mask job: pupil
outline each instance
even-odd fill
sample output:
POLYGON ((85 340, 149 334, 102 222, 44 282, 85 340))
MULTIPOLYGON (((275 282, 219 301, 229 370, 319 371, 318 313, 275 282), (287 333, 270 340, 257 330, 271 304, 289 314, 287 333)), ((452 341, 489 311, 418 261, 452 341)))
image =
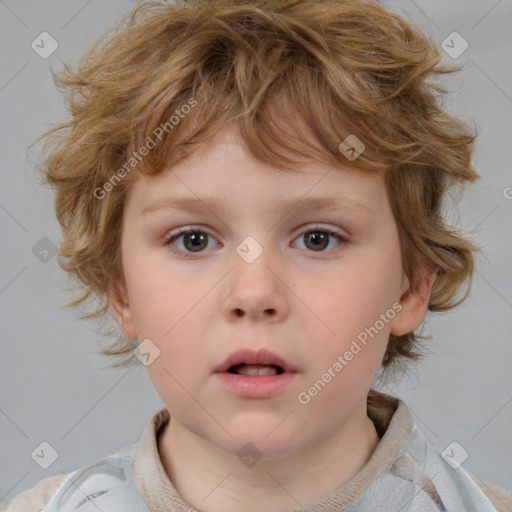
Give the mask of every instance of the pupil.
POLYGON ((185 234, 185 245, 186 245, 188 249, 200 249, 204 248, 200 245, 202 244, 204 245, 206 238, 205 234, 201 233, 187 233, 189 234, 185 234), (188 246, 187 241, 191 242, 191 247, 188 246))
POLYGON ((326 233, 322 232, 315 232, 308 235, 308 239, 313 241, 313 246, 316 248, 324 249, 327 245, 327 238, 326 233))

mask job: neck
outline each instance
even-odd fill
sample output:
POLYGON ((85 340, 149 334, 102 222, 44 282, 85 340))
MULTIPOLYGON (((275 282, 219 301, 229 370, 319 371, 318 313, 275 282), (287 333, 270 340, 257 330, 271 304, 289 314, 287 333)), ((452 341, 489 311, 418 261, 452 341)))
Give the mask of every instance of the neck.
POLYGON ((379 442, 379 438, 372 421, 366 414, 366 406, 358 416, 352 418, 329 436, 312 446, 284 458, 268 460, 262 459, 252 467, 245 467, 236 455, 223 450, 209 441, 196 435, 172 418, 159 439, 159 451, 163 466, 175 489, 188 504, 204 512, 258 512, 264 509, 276 512, 285 512, 303 507, 333 492, 351 479, 367 462, 379 442))

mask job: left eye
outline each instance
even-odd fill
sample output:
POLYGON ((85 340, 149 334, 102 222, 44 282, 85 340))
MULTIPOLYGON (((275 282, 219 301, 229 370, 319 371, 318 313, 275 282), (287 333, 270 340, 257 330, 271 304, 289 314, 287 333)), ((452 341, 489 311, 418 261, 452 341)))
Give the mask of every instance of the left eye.
MULTIPOLYGON (((184 253, 185 256, 195 253, 203 252, 208 246, 208 238, 213 238, 213 236, 206 232, 199 229, 186 229, 170 235, 164 240, 164 245, 169 247, 173 252, 184 253), (181 239, 182 247, 176 247, 174 242, 181 239)), ((342 235, 329 229, 317 227, 304 231, 295 240, 305 240, 305 249, 315 252, 326 252, 325 250, 329 245, 333 237, 338 240, 338 245, 343 244, 346 240, 342 235)))
POLYGON ((324 228, 314 228, 304 232, 299 235, 298 240, 304 239, 307 250, 313 248, 313 252, 325 252, 324 249, 328 246, 330 241, 333 237, 337 239, 339 243, 338 246, 346 241, 344 237, 338 233, 328 229, 324 228))

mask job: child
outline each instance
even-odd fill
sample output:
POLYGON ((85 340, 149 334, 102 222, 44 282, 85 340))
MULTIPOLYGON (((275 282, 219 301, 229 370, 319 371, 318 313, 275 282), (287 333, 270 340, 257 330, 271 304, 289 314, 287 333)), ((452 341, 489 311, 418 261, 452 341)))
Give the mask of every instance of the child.
POLYGON ((474 137, 462 123, 439 108, 435 75, 449 72, 432 42, 402 19, 370 0, 195 0, 174 5, 157 1, 140 4, 122 26, 93 47, 74 71, 67 66, 57 82, 67 90, 71 121, 50 133, 43 176, 56 191, 56 213, 64 232, 60 264, 83 283, 84 291, 74 305, 93 297, 103 302, 97 317, 111 312, 124 336, 101 352, 121 359, 115 366, 144 363, 166 407, 150 419, 139 443, 69 474, 47 478, 12 501, 7 511, 202 511, 206 512, 369 511, 491 511, 512 509, 512 494, 470 476, 460 465, 456 447, 442 453, 425 439, 404 402, 370 388, 381 367, 388 374, 421 354, 415 333, 427 311, 445 311, 460 303, 468 294, 476 248, 442 220, 441 202, 450 186, 476 180, 470 161, 474 137))

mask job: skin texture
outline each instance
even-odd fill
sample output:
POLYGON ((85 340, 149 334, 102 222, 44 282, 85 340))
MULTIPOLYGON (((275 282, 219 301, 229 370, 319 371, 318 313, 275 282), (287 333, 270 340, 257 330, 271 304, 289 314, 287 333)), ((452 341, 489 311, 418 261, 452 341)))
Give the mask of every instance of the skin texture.
POLYGON ((388 201, 382 177, 347 168, 333 168, 317 162, 305 162, 300 172, 285 172, 262 163, 252 157, 233 129, 226 127, 214 138, 199 146, 192 157, 152 178, 140 176, 129 192, 123 219, 122 252, 125 281, 109 294, 112 313, 128 339, 149 339, 160 349, 160 356, 147 368, 154 385, 172 417, 158 444, 163 466, 181 496, 199 511, 288 511, 307 505, 343 485, 365 464, 380 440, 366 412, 366 397, 384 356, 389 333, 401 335, 418 328, 426 312, 433 274, 425 269, 425 277, 413 290, 403 273, 397 228, 388 201), (272 398, 254 399, 238 397, 222 387, 212 370, 238 348, 270 349, 299 369, 293 382, 272 398), (402 309, 304 406, 297 398, 330 368, 364 329, 375 325, 380 316, 399 302, 402 309), (161 208, 142 215, 144 208, 166 197, 216 198, 219 204, 194 213, 161 208), (329 211, 311 209, 299 212, 300 198, 339 197, 339 208, 329 211), (253 237, 264 250, 254 262, 248 264, 235 250, 247 236, 253 237), (182 235, 166 246, 169 235, 189 226, 208 234, 197 253, 191 240, 182 235), (243 464, 235 454, 250 441, 263 456, 252 468, 243 464), (329 228, 347 240, 341 242, 332 234, 320 248, 311 240, 329 228), (354 209, 351 200, 365 204, 367 209, 354 209))

